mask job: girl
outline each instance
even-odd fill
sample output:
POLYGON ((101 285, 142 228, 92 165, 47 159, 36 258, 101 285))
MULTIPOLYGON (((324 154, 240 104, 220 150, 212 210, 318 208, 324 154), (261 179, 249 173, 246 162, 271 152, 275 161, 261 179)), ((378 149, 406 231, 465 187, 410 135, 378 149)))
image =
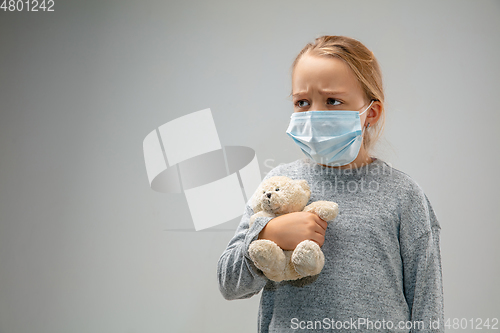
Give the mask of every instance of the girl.
POLYGON ((331 329, 341 332, 351 332, 372 330, 382 332, 444 332, 444 309, 440 247, 440 226, 429 201, 419 185, 407 175, 369 153, 383 126, 385 111, 381 72, 373 53, 357 40, 341 36, 322 36, 305 46, 292 64, 292 92, 294 107, 287 133, 299 146, 306 157, 291 163, 277 166, 266 175, 265 179, 278 175, 307 180, 311 190, 310 202, 321 200, 334 201, 339 205, 339 214, 331 223, 321 220, 317 215, 307 212, 290 213, 273 218, 258 217, 249 229, 248 220, 254 214, 248 203, 240 224, 218 263, 218 278, 220 291, 227 300, 249 298, 263 289, 258 318, 259 332, 320 331, 331 329), (325 256, 325 264, 321 274, 293 281, 274 282, 266 278, 250 259, 248 253, 249 244, 256 239, 270 239, 285 250, 293 250, 297 244, 306 239, 314 240, 320 245, 325 256))

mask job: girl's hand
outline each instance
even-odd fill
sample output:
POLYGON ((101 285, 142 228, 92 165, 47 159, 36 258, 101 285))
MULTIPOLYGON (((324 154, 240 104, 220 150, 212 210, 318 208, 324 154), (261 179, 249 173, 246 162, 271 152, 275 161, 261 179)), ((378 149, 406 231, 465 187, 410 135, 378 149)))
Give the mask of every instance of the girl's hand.
POLYGON ((295 212, 282 215, 271 219, 259 234, 258 239, 267 239, 275 242, 278 246, 284 250, 293 250, 301 242, 305 240, 312 240, 322 246, 324 241, 325 232, 328 224, 317 215, 315 213, 307 212, 295 212))

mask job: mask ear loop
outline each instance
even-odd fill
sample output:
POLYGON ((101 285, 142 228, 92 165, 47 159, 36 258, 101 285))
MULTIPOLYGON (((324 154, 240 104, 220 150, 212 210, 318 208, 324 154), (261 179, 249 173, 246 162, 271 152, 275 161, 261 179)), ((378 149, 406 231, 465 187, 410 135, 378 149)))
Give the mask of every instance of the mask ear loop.
POLYGON ((374 101, 375 100, 371 100, 371 103, 369 105, 364 111, 359 114, 360 116, 366 112, 370 107, 373 103, 374 101))
MULTIPOLYGON (((368 107, 361 113, 359 114, 360 116, 366 112, 370 107, 373 104, 374 100, 372 100, 368 107)), ((370 125, 370 123, 368 123, 367 126, 364 127, 362 131, 362 136, 364 133, 365 129, 367 129, 370 125)))

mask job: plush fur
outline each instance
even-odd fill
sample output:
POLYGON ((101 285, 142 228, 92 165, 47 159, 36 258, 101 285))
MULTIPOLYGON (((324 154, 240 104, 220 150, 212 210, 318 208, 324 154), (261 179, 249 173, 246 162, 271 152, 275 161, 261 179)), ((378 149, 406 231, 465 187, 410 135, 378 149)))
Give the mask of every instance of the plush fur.
MULTIPOLYGON (((282 176, 274 176, 261 183, 251 199, 251 204, 254 211, 249 223, 251 227, 256 218, 264 216, 273 217, 294 212, 307 211, 315 213, 322 219, 328 222, 334 220, 338 213, 338 206, 335 202, 319 201, 307 205, 311 194, 309 186, 305 180, 295 180, 282 176)), ((256 266, 270 279, 277 282, 285 280, 294 280, 319 274, 324 266, 324 255, 317 243, 310 240, 304 240, 292 251, 284 251, 277 244, 270 240, 260 239, 252 242, 249 247, 249 255, 256 266)))

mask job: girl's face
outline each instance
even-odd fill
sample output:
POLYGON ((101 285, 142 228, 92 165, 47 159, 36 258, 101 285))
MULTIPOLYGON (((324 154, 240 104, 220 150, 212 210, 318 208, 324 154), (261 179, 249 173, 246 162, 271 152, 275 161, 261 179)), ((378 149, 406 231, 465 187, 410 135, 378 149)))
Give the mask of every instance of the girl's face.
MULTIPOLYGON (((306 54, 301 57, 294 70, 292 78, 292 91, 294 107, 294 112, 335 110, 363 111, 370 103, 354 73, 344 61, 335 57, 317 56, 306 54)), ((375 100, 370 107, 360 118, 362 129, 368 124, 372 125, 376 123, 381 114, 381 103, 375 100)), ((347 165, 339 168, 346 168, 352 166, 360 166, 373 161, 362 144, 358 155, 354 161, 347 165)))
MULTIPOLYGON (((341 59, 334 57, 317 56, 306 54, 298 62, 294 70, 292 80, 292 89, 294 108, 294 112, 332 110, 342 110, 361 111, 368 106, 370 102, 366 98, 360 84, 355 75, 346 63, 341 59)), ((369 112, 368 110, 361 118, 361 123, 364 124, 365 119, 369 112)))

